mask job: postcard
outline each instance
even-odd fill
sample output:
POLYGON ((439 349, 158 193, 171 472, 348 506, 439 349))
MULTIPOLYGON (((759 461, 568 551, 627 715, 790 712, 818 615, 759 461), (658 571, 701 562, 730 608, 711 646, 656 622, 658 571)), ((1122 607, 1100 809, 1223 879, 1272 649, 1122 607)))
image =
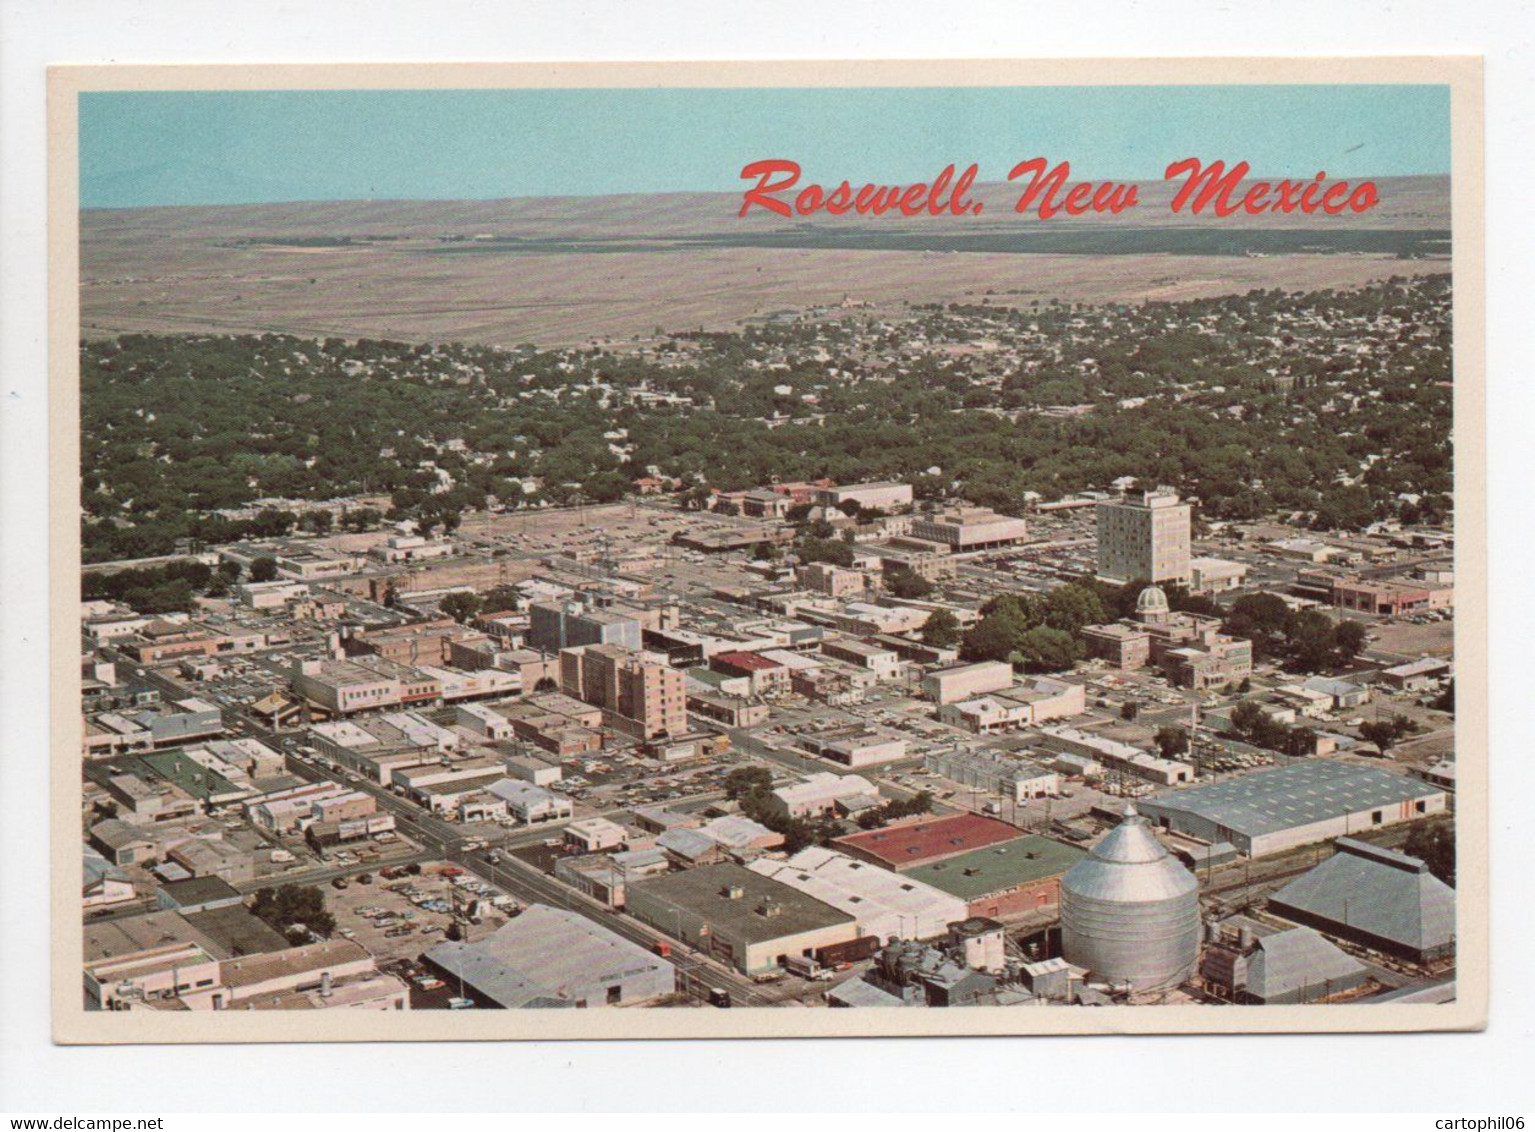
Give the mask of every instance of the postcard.
POLYGON ((59 67, 50 72, 54 1009, 55 1040, 72 1043, 1475 1030, 1489 1007, 1480 60, 1428 57, 893 62, 59 67))

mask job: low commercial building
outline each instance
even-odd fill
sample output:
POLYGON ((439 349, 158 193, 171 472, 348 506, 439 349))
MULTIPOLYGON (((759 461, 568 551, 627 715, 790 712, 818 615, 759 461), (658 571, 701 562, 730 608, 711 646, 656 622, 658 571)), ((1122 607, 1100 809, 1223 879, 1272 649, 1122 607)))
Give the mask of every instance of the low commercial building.
POLYGON ((127 773, 113 776, 105 783, 108 795, 117 807, 117 814, 120 819, 131 824, 158 824, 183 820, 201 812, 200 804, 184 791, 172 783, 160 781, 151 784, 136 774, 127 773))
POLYGON ((184 868, 192 877, 214 877, 232 885, 253 882, 257 875, 255 853, 247 848, 242 848, 220 839, 194 838, 169 849, 166 855, 166 860, 184 868))
POLYGON ((1081 714, 1085 711, 1085 689, 1083 685, 1046 677, 1037 677, 1006 692, 942 704, 938 707, 938 719, 950 726, 976 734, 995 734, 1081 714))
POLYGON ((968 552, 1012 546, 1024 541, 1027 536, 1027 526, 1024 520, 999 514, 986 508, 960 505, 935 514, 914 516, 911 526, 911 538, 944 545, 956 553, 968 552))
POLYGON ((503 800, 507 806, 508 813, 524 823, 529 825, 569 819, 573 816, 574 808, 570 799, 547 790, 530 782, 513 779, 502 779, 488 786, 487 792, 503 800))
POLYGON ((1285 766, 1258 770, 1235 779, 1169 792, 1141 800, 1140 809, 1158 825, 1211 843, 1228 842, 1244 855, 1259 856, 1442 812, 1447 808, 1446 792, 1423 781, 1378 768, 1311 758, 1285 766))
POLYGON ((790 690, 791 672, 787 666, 756 653, 737 651, 716 653, 710 659, 710 668, 728 676, 745 677, 749 682, 751 694, 760 696, 782 694, 790 690))
POLYGON ((786 817, 795 818, 816 814, 835 813, 839 805, 852 798, 863 795, 877 795, 876 786, 857 774, 842 775, 826 772, 809 775, 803 782, 774 789, 770 796, 771 804, 786 817))
POLYGON ((223 760, 206 746, 194 747, 189 746, 141 756, 141 761, 161 779, 173 783, 177 788, 209 809, 241 801, 257 793, 257 789, 246 771, 223 760))
POLYGON ((244 816, 253 824, 272 833, 285 833, 301 830, 314 821, 358 817, 376 812, 377 804, 373 796, 332 782, 322 781, 270 792, 247 799, 243 804, 244 816))
POLYGON ((750 728, 766 722, 770 713, 768 705, 759 701, 726 695, 689 692, 686 703, 688 712, 731 728, 750 728))
POLYGON ((377 657, 360 657, 346 660, 305 660, 297 664, 290 678, 293 691, 316 707, 332 715, 343 716, 356 712, 412 704, 430 704, 441 700, 442 689, 440 681, 413 668, 377 657))
POLYGON ((864 702, 878 683, 878 678, 873 671, 837 662, 830 662, 792 671, 791 691, 812 700, 832 706, 844 706, 864 702))
POLYGON ((626 903, 627 883, 647 877, 664 874, 669 871, 670 863, 664 851, 657 846, 612 854, 593 854, 562 856, 555 863, 554 875, 557 879, 609 908, 622 909, 626 903))
POLYGON ((623 847, 627 841, 628 833, 622 826, 601 816, 572 822, 563 829, 565 843, 585 853, 595 853, 623 847))
POLYGON ((153 860, 162 843, 158 835, 160 831, 153 828, 136 825, 117 818, 109 818, 96 823, 89 829, 90 843, 111 864, 118 867, 153 860))
POLYGON ((1026 726, 1032 722, 1032 711, 1028 705, 1017 701, 991 696, 980 697, 941 705, 938 710, 939 721, 949 726, 975 734, 994 734, 1026 726))
POLYGON ((1216 594, 1239 588, 1244 584, 1248 573, 1248 567, 1243 563, 1211 557, 1194 557, 1189 560, 1191 592, 1199 594, 1216 594))
POLYGON ((1383 616, 1394 616, 1430 607, 1431 597, 1429 589, 1423 586, 1390 581, 1382 581, 1358 578, 1341 578, 1334 581, 1332 593, 1333 604, 1341 608, 1383 616))
POLYGON ((949 924, 966 918, 966 902, 921 882, 827 848, 808 847, 785 861, 760 857, 749 866, 752 871, 775 880, 853 916, 861 933, 882 939, 928 939, 945 933, 949 924))
POLYGON ((227 882, 213 875, 163 884, 156 893, 157 907, 185 915, 242 904, 242 894, 227 882))
MULTIPOLYGON (((392 1010, 409 1009, 409 989, 400 979, 379 972, 372 957, 360 944, 342 939, 334 939, 255 956, 241 956, 221 963, 221 980, 228 993, 225 1009, 310 1009, 337 1006, 392 1010)), ((219 1009, 218 1005, 209 1003, 207 1008, 219 1009)))
POLYGON ((906 739, 897 733, 878 728, 855 724, 847 727, 816 733, 806 733, 795 736, 798 745, 818 756, 854 768, 876 765, 906 758, 908 745, 906 739))
POLYGON ((84 969, 85 1004, 88 1010, 121 1010, 170 1008, 180 996, 216 987, 220 980, 220 963, 198 943, 174 941, 143 948, 110 958, 86 962, 84 969))
POLYGON ((732 863, 720 863, 632 883, 627 891, 627 910, 634 918, 749 975, 773 971, 789 956, 814 956, 818 950, 845 944, 860 937, 854 917, 782 883, 732 863))
POLYGON ((864 509, 874 509, 890 511, 911 506, 914 498, 912 485, 905 483, 887 481, 817 488, 812 498, 819 507, 840 508, 843 503, 856 502, 864 509))
POLYGON ((666 960, 578 913, 535 903, 490 936, 476 942, 444 942, 428 950, 423 958, 453 984, 462 979, 466 991, 479 1005, 507 1009, 538 1008, 593 1008, 644 1004, 676 992, 676 969, 666 960))
POLYGON ((848 637, 824 641, 821 648, 822 655, 873 673, 880 682, 889 682, 904 678, 907 666, 900 656, 891 650, 848 637))
POLYGON ((1058 796, 1060 792, 1060 777, 1058 772, 1033 762, 994 752, 957 750, 929 753, 924 760, 927 771, 974 790, 989 798, 1006 799, 1017 805, 1036 798, 1058 796))
POLYGON ((421 536, 402 536, 391 536, 384 545, 371 548, 368 552, 370 556, 388 564, 422 561, 450 557, 454 551, 452 543, 445 541, 434 541, 421 536))
POLYGON ((484 641, 486 635, 447 618, 437 620, 361 631, 345 638, 343 644, 349 656, 373 656, 402 665, 420 667, 450 663, 453 642, 484 641))
POLYGON ((941 705, 959 702, 1011 688, 1014 681, 1014 673, 1011 665, 1004 662, 988 661, 939 670, 924 676, 921 682, 921 692, 924 697, 941 705))
POLYGON ((1302 686, 1307 692, 1319 693, 1326 698, 1327 711, 1343 711, 1363 706, 1369 702, 1371 694, 1370 688, 1367 684, 1357 683, 1341 678, 1322 676, 1313 676, 1303 682, 1302 686))
POLYGON ((562 767, 528 755, 516 754, 507 757, 504 766, 508 776, 514 779, 529 782, 540 787, 547 787, 562 780, 563 774, 562 767))
POLYGON ((869 585, 869 576, 862 571, 839 566, 830 563, 814 562, 801 567, 797 571, 799 583, 806 589, 835 598, 857 597, 863 594, 869 585))
POLYGON ((1030 835, 906 869, 907 878, 925 883, 965 901, 970 915, 1008 921, 1059 906, 1061 876, 1086 854, 1084 850, 1052 839, 1030 835))
POLYGON ((1099 765, 1104 776, 1118 776, 1163 786, 1169 786, 1193 781, 1195 774, 1194 768, 1186 763, 1157 757, 1135 746, 1076 729, 1060 727, 1041 732, 1040 747, 1046 751, 1085 757, 1099 765))
POLYGON ((305 828, 305 840, 316 852, 323 853, 329 849, 371 839, 393 831, 396 827, 395 816, 391 813, 376 813, 369 815, 332 821, 315 821, 305 828))
POLYGON ((86 909, 112 906, 135 900, 137 895, 133 883, 123 871, 90 847, 85 847, 82 857, 82 907, 86 909))
POLYGON ((385 715, 327 721, 310 725, 309 736, 317 756, 344 770, 360 775, 381 785, 391 785, 394 771, 438 760, 442 754, 458 749, 463 744, 460 735, 436 725, 417 713, 392 713, 385 715))
POLYGON ((892 870, 902 871, 1019 838, 1019 830, 1011 825, 979 815, 964 813, 938 817, 927 817, 895 823, 882 828, 837 838, 832 844, 842 852, 892 870))
POLYGON ((1381 683, 1397 690, 1411 692, 1421 691, 1436 687, 1443 681, 1453 677, 1453 666, 1449 661, 1431 657, 1426 657, 1416 661, 1382 670, 1380 677, 1381 683))

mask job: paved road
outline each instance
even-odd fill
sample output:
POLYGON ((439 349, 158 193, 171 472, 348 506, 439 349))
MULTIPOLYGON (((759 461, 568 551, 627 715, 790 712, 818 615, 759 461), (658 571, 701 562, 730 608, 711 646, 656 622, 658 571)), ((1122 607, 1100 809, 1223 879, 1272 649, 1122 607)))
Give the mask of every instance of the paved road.
MULTIPOLYGON (((492 863, 486 851, 466 852, 462 847, 466 840, 489 840, 494 847, 514 848, 536 843, 559 831, 556 822, 508 834, 466 836, 462 828, 430 815, 374 783, 344 779, 315 764, 301 763, 289 756, 289 765, 297 773, 312 780, 323 777, 372 794, 382 807, 393 813, 402 832, 424 849, 415 859, 423 860, 437 857, 457 864, 525 903, 542 903, 573 911, 645 948, 667 937, 615 912, 548 877, 529 864, 512 857, 492 863)), ((746 977, 716 962, 689 954, 674 940, 671 961, 682 975, 678 983, 694 997, 706 1000, 709 987, 728 989, 734 1002, 741 1005, 773 1005, 777 1000, 766 995, 746 977)), ((329 870, 321 879, 377 869, 376 863, 329 870)))

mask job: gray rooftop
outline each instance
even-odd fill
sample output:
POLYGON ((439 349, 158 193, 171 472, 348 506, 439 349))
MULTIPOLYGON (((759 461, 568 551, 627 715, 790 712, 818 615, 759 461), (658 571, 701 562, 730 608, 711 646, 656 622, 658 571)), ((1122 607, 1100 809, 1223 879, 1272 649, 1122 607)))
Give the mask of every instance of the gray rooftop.
POLYGON ((635 883, 630 894, 641 892, 698 916, 719 932, 752 944, 853 922, 855 918, 786 884, 758 874, 731 862, 693 869, 635 883), (775 907, 772 916, 762 913, 765 904, 775 907), (732 888, 740 890, 739 896, 726 895, 732 888))
POLYGON ((1425 953, 1452 943, 1456 926, 1454 890, 1434 876, 1421 860, 1348 838, 1340 838, 1336 843, 1339 852, 1280 890, 1270 900, 1270 908, 1283 916, 1288 909, 1425 953))
POLYGON ((1248 836, 1259 836, 1370 809, 1443 795, 1442 789, 1390 771, 1329 760, 1311 759, 1272 769, 1261 770, 1235 779, 1163 793, 1144 800, 1141 807, 1148 813, 1186 812, 1248 836))
POLYGON ((507 1008, 574 1005, 590 988, 642 976, 655 982, 658 989, 670 989, 671 965, 636 944, 572 911, 535 904, 491 935, 472 944, 443 942, 426 953, 433 962, 455 976, 461 973, 466 983, 507 1008))
POLYGON ((1248 992, 1268 1002, 1290 998, 1312 999, 1359 984, 1367 973, 1363 965, 1310 928, 1299 927, 1272 934, 1259 940, 1257 949, 1248 962, 1248 992))

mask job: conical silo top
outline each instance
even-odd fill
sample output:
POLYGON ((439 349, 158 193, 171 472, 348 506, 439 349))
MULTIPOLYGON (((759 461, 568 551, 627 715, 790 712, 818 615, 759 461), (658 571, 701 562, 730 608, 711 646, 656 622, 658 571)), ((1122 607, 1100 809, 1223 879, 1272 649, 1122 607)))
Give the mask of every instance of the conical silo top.
POLYGON ((1099 860, 1123 864, 1151 863, 1168 858, 1170 854, 1154 835, 1150 822, 1138 812, 1133 802, 1125 806, 1123 821, 1090 851, 1090 856, 1099 860))

